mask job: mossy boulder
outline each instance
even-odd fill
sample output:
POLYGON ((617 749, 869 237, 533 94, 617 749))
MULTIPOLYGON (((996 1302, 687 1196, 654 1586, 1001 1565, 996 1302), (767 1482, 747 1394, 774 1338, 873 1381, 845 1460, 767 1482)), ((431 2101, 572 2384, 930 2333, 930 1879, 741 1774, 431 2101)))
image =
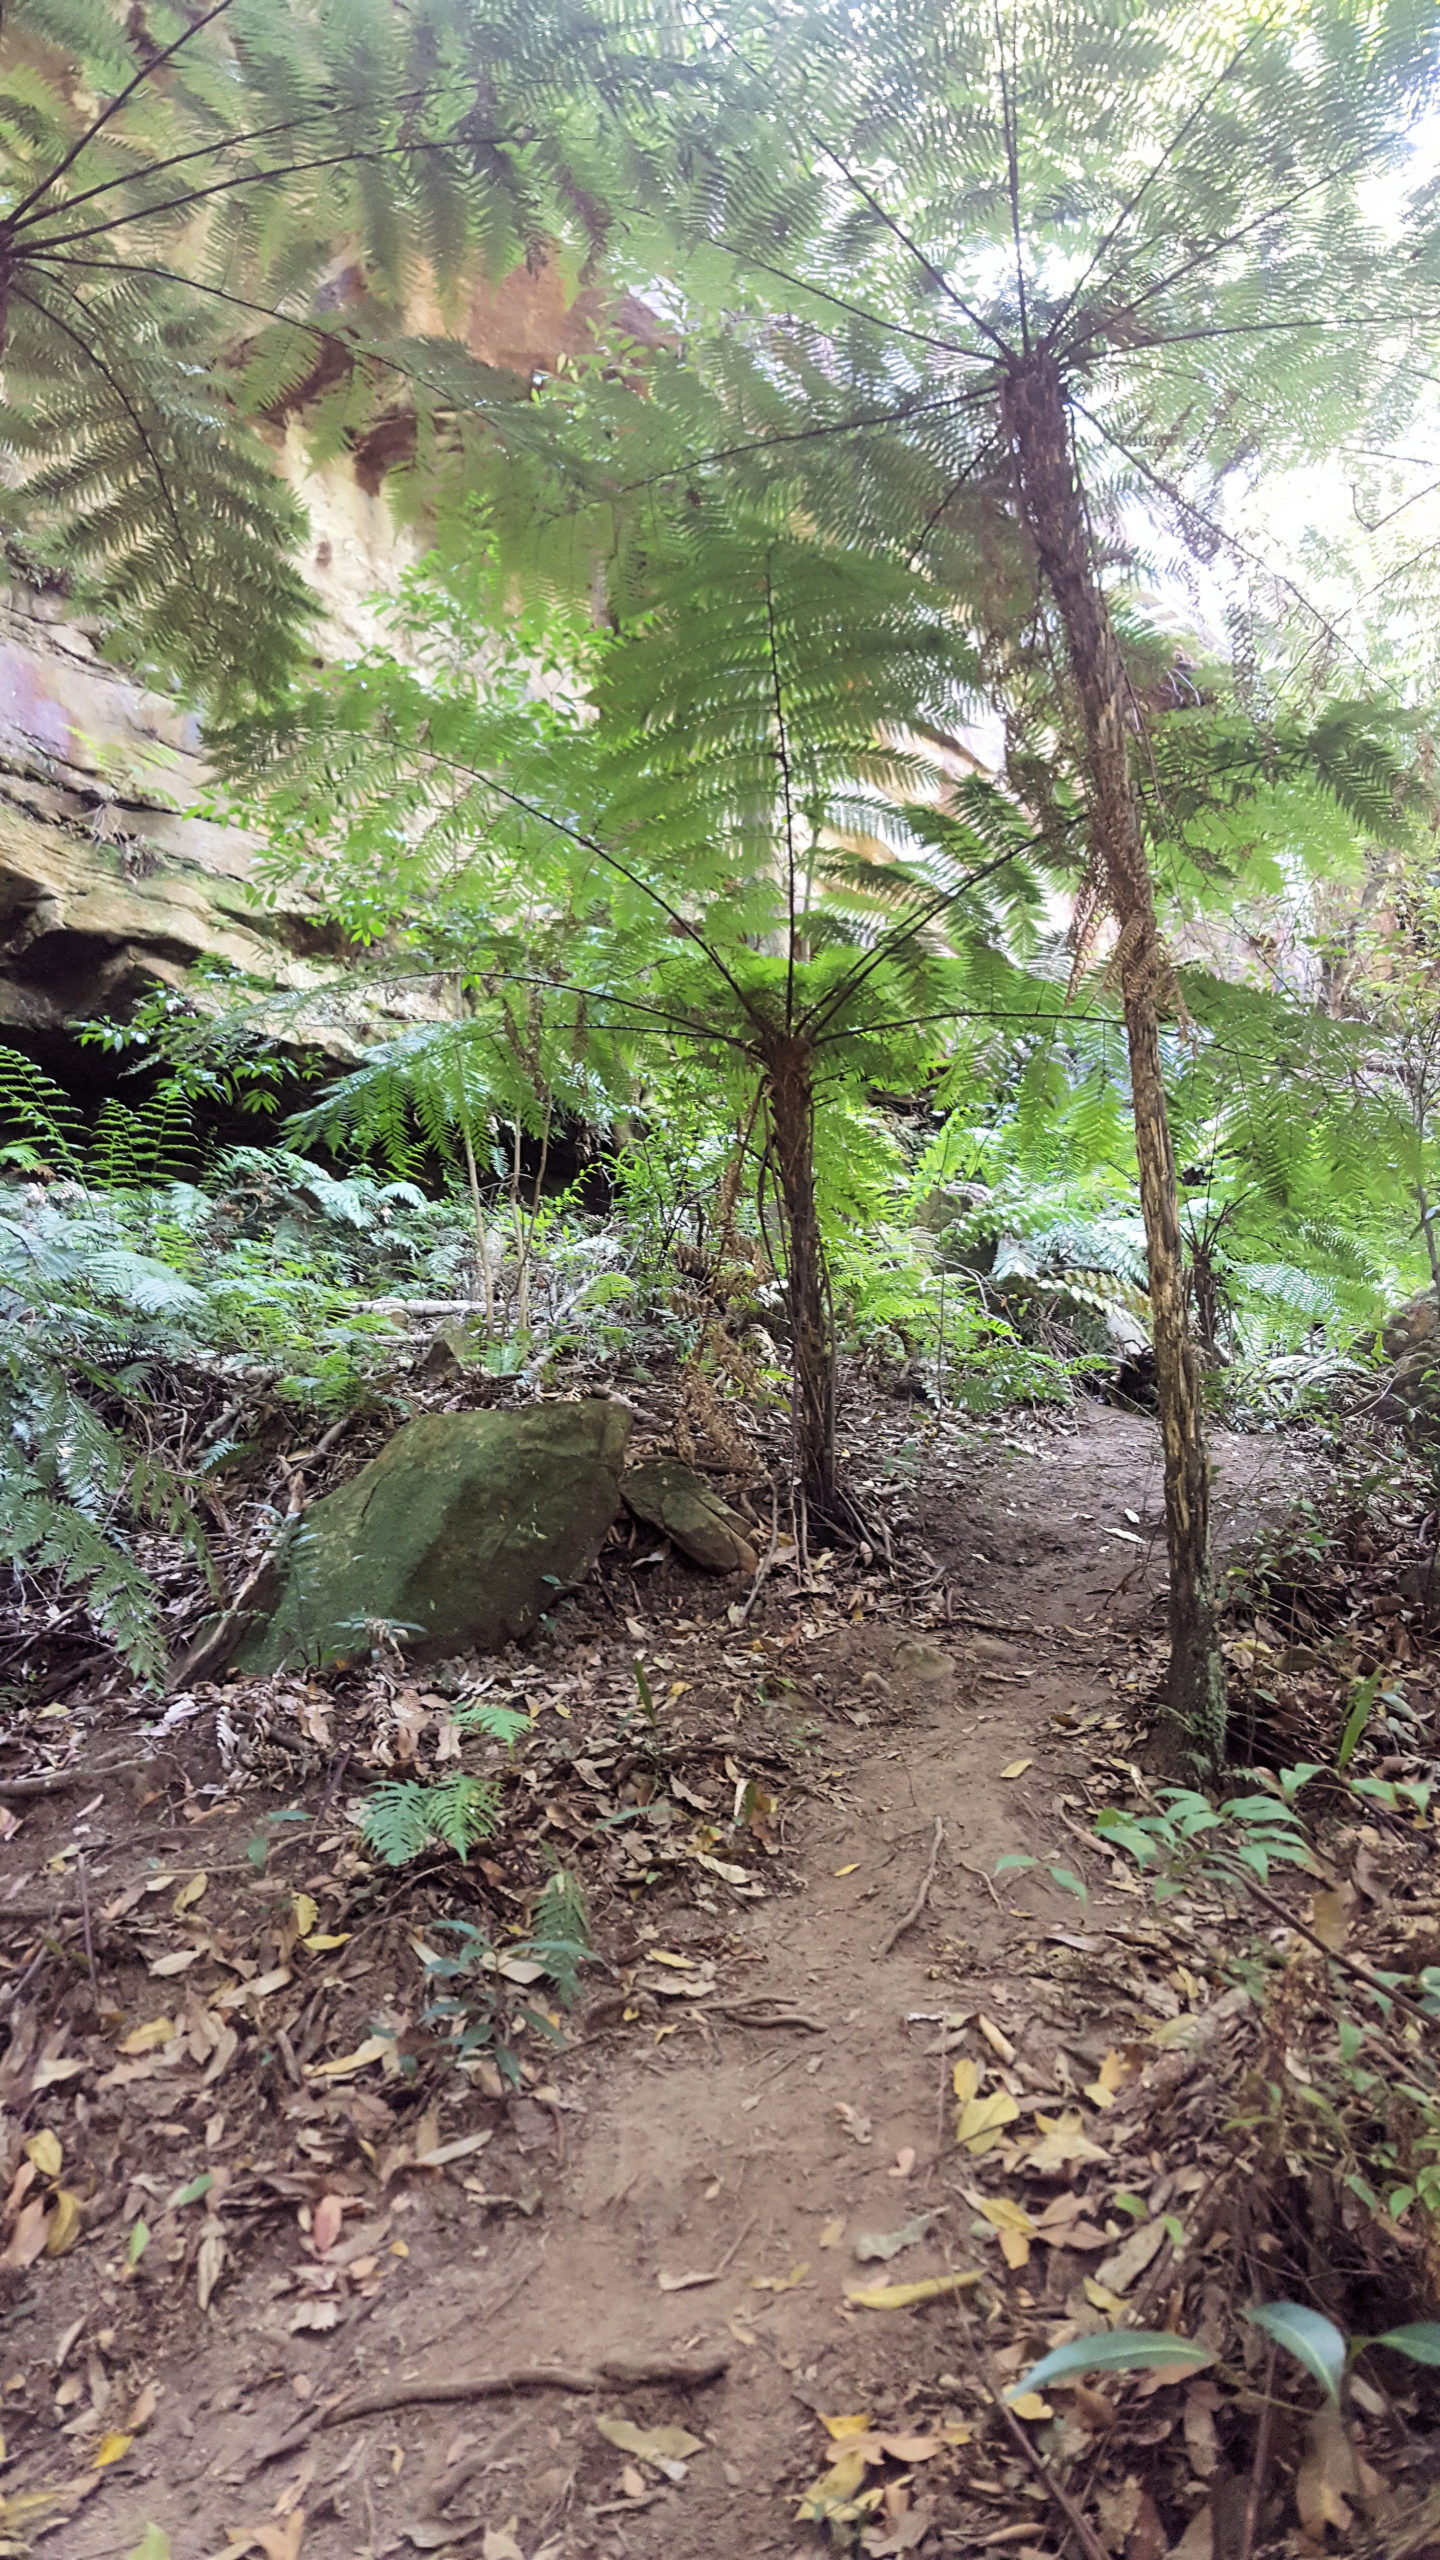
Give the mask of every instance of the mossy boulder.
POLYGON ((308 1509, 285 1559, 269 1616, 245 1635, 234 1657, 236 1668, 257 1673, 333 1660, 368 1648, 367 1624, 387 1622, 408 1651, 425 1657, 462 1650, 492 1651, 525 1634, 590 1564, 619 1506, 621 1469, 632 1416, 619 1402, 593 1399, 513 1411, 427 1415, 404 1426, 358 1476, 308 1509))

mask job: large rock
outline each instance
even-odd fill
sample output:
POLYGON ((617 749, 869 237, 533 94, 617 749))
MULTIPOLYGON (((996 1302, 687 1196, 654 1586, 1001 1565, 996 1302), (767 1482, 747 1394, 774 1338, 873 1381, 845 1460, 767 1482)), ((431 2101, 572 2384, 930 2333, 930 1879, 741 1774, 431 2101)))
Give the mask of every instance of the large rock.
POLYGON ((677 1458, 645 1460, 625 1473, 621 1489, 628 1508, 642 1521, 663 1531, 695 1564, 721 1574, 757 1571, 757 1561, 748 1526, 701 1477, 677 1458))
POLYGON ((383 1621, 411 1631, 400 1638, 407 1650, 430 1655, 464 1649, 494 1650, 523 1635, 590 1564, 619 1505, 620 1472, 632 1417, 617 1401, 591 1400, 511 1411, 426 1415, 406 1425, 352 1482, 312 1505, 292 1546, 270 1617, 246 1636, 235 1657, 237 1667, 254 1673, 335 1659, 366 1648, 366 1622, 383 1621))

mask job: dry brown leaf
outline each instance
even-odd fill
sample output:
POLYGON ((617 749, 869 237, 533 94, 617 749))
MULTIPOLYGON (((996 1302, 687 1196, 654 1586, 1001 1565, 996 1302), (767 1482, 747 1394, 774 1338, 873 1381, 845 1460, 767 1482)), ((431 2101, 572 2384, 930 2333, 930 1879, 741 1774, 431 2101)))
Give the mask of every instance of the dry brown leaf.
POLYGON ((1322 2542, 1326 2525, 1345 2533, 1352 2521, 1348 2499, 1359 2495, 1360 2483, 1355 2456, 1341 2411, 1328 2401, 1308 2424, 1308 2449, 1300 2466, 1295 2485, 1296 2508, 1302 2528, 1311 2539, 1322 2542))
POLYGON ((208 1876, 203 1870, 191 1876, 177 1891, 171 1905, 173 1914, 178 1917, 204 1897, 208 1884, 208 1876))
POLYGON ((1311 1898, 1307 1921, 1313 1932, 1330 1952, 1341 1952, 1348 1938, 1355 1899, 1355 1889, 1347 1882, 1336 1888, 1317 1891, 1311 1898))
POLYGON ((1122 2295, 1156 2257, 1167 2236, 1163 2218, 1137 2227, 1113 2254, 1102 2261, 1097 2271, 1098 2283, 1122 2295))
POLYGON ((1000 2061, 1007 2066, 1013 2065, 1017 2058, 1016 2047, 997 2025, 983 2014, 978 2014, 975 2023, 980 2033, 1000 2061))
POLYGON ((1113 2105, 1115 2097, 1125 2080, 1130 2075, 1125 2060, 1112 2048, 1106 2053, 1095 2081, 1086 2085, 1084 2093, 1098 2108, 1107 2109, 1113 2105))
POLYGON ((219 2222, 210 2216, 203 2225, 196 2261, 198 2306, 202 2313, 207 2310, 222 2271, 226 2256, 226 2245, 219 2222))
POLYGON ((316 2258, 324 2257, 339 2237, 343 2223, 344 2204, 341 2198, 332 2193, 326 2193, 319 2201, 314 2210, 311 2237, 316 2258))
POLYGON ((1034 2120, 1041 2137, 1026 2152, 1025 2169, 1042 2175, 1059 2173, 1077 2163, 1106 2161, 1107 2154, 1086 2135, 1078 2110, 1068 2110, 1058 2118, 1050 2118, 1037 2113, 1034 2120))

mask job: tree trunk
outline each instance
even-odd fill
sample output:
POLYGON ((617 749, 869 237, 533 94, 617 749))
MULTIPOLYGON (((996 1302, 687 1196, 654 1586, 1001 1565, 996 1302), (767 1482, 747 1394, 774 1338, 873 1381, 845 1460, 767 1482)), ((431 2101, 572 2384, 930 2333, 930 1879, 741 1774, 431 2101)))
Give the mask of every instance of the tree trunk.
POLYGON ((835 1496, 835 1361, 827 1279, 816 1197, 813 1146, 814 1107, 810 1060, 801 1043, 784 1041, 766 1062, 773 1159, 785 1216, 787 1257, 787 1299, 791 1330, 794 1423, 797 1469, 807 1502, 823 1515, 833 1511, 835 1496))
POLYGON ((1130 762, 1128 735, 1129 695, 1121 653, 1098 580, 1070 450, 1070 429, 1060 369, 1048 352, 1019 361, 1005 382, 1005 409, 1020 510, 1061 621, 1085 729, 1091 856, 1096 885, 1119 924, 1118 957, 1127 1033, 1164 1461, 1171 1653, 1167 1706, 1193 1749, 1212 1762, 1224 1756, 1225 1698, 1209 1547, 1209 1480, 1198 1363, 1189 1335, 1176 1177, 1161 1063, 1158 1006, 1167 975, 1130 762))

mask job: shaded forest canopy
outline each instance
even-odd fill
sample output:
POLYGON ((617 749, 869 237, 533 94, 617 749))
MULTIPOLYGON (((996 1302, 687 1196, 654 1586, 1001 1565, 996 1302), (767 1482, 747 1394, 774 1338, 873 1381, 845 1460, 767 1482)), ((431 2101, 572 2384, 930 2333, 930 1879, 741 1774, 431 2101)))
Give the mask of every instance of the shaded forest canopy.
MULTIPOLYGON (((1428 1912, 1440 1493, 1440 810, 1435 781, 1440 273, 1433 116, 1439 14, 1413 0, 1297 0, 1263 14, 1190 5, 867 6, 224 0, 206 10, 34 0, 0 37, 0 436, 8 581, 203 734, 206 824, 244 831, 255 917, 284 908, 288 965, 139 966, 128 1002, 75 1026, 84 1072, 20 1036, 0 1044, 0 1743, 26 1756, 0 1807, 69 1782, 122 1711, 160 1734, 203 1699, 230 1787, 254 1783, 235 1723, 299 1677, 359 1721, 453 1646, 401 1740, 331 1753, 369 1773, 345 1815, 347 1893, 434 1892, 430 2042, 497 2106, 537 2080, 525 2038, 562 2031, 600 1942, 580 1871, 505 1841, 532 1729, 515 1648, 580 1632, 589 1581, 642 1648, 613 1743, 639 1815, 670 1784, 637 1570, 710 1570, 716 1647, 823 1601, 933 1644, 986 1608, 925 1510, 948 1451, 1037 1450, 1137 1414, 1158 1490, 1104 1533, 1164 1562, 1127 1633, 1127 1758, 1050 1811, 1166 1929, 1214 1925, 1230 2120, 1293 2217, 1279 2293, 1240 2255, 1202 2312, 1172 2195, 1125 2203, 1177 2281, 1148 2305, 1104 2271, 1013 2330, 979 2397, 1003 2434, 1002 2384, 1081 2393, 1029 2467, 1073 2551, 1255 2560, 1298 2520, 1313 2549, 1361 2508, 1391 2530, 1390 2416, 1435 2364, 1438 1950, 1389 1924, 1406 1893, 1428 1912), (1191 2449, 1223 2410, 1236 2499, 1141 2479, 1122 2531, 1078 2467, 1100 2375, 1161 2367, 1190 2355, 1191 2449), (325 590, 307 507, 340 486, 394 510, 394 575, 362 604, 325 590), (604 1457, 583 1533, 510 1485, 574 1404, 604 1457), (1221 1555, 1212 1523, 1212 1434, 1280 1468, 1284 1515, 1221 1555), (497 1522, 484 1637, 453 1604, 451 1471, 497 1522), (344 1543, 404 1468, 383 1576, 344 1543), (543 354, 506 338, 516 278, 546 315, 543 354), (1347 2291, 1304 2285, 1343 2228, 1347 2291), (1271 2428, 1278 2360, 1299 2403, 1271 2428), (512 2015, 495 1982, 543 1986, 512 2015)), ((898 2443, 856 2420, 864 2444, 809 2490, 798 2520, 845 2548, 904 2551, 898 2443)), ((1070 2106, 995 2021, 957 2070, 951 2147, 994 2167, 1026 2089, 1070 2106)), ((735 1810, 696 1854, 733 1887, 736 1837, 779 1855, 776 1797, 726 1757, 735 1810)), ((71 2225, 17 2168, 0 2268, 66 2254, 71 2225)), ((997 1874, 1088 1903, 1084 1861, 1038 1829, 997 1874)), ((1016 2277, 1044 2229, 1035 2194, 989 2222, 1016 2277)), ((284 1950, 339 1947, 305 1886, 284 1950)), ((322 1699, 295 1764, 301 1792, 335 1738, 322 1699)), ((1142 2068, 1105 2051, 1096 2120, 1142 2068)), ((944 1822, 919 1897, 879 1953, 923 1925, 944 1822)))

